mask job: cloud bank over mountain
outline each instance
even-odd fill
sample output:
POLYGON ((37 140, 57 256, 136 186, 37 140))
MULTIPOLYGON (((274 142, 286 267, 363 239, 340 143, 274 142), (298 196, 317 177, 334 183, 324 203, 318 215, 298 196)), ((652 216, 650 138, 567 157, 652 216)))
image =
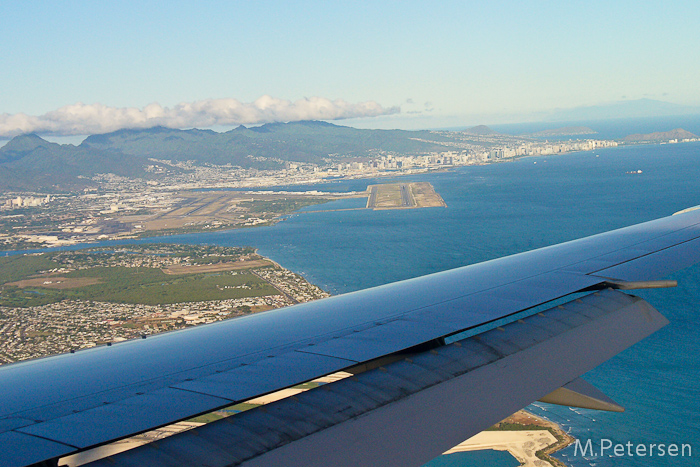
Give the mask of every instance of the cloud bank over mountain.
POLYGON ((181 103, 169 108, 154 102, 141 109, 132 107, 117 108, 99 104, 88 105, 81 103, 66 106, 39 116, 32 116, 21 113, 0 115, 0 137, 9 137, 29 133, 61 136, 99 134, 126 128, 149 128, 157 126, 172 128, 203 128, 218 126, 311 120, 338 120, 352 118, 374 117, 399 113, 399 107, 384 107, 373 101, 352 104, 340 99, 333 100, 321 97, 304 98, 294 102, 265 95, 251 103, 244 103, 232 98, 210 99, 188 103, 181 103))

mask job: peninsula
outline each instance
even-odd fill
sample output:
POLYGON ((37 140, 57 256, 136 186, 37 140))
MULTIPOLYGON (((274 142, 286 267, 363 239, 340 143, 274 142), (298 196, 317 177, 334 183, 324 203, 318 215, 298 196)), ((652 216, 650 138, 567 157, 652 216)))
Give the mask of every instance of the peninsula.
POLYGON ((676 143, 680 141, 685 142, 698 139, 698 136, 681 128, 663 132, 657 132, 646 134, 633 134, 625 137, 624 141, 628 143, 653 142, 667 142, 676 143))

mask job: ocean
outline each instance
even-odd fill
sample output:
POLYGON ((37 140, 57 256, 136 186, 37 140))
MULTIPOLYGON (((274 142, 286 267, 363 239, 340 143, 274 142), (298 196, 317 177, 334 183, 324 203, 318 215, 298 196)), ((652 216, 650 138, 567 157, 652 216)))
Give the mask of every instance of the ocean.
MULTIPOLYGON (((383 211, 299 212, 273 227, 181 236, 168 240, 227 245, 252 245, 271 258, 335 294, 347 292, 503 256, 662 217, 700 203, 700 142, 671 145, 639 145, 556 156, 526 158, 513 162, 462 168, 453 171, 407 177, 403 180, 430 181, 446 202, 447 208, 383 211), (641 170, 641 174, 626 173, 641 170)), ((558 423, 582 441, 641 444, 690 444, 700 457, 700 347, 700 326, 696 318, 700 296, 700 266, 675 274, 679 288, 638 293, 671 319, 670 325, 585 376, 590 381, 627 409, 622 415, 536 404, 529 409, 558 423)), ((571 466, 633 466, 696 465, 693 457, 626 456, 620 457, 581 456, 572 446, 558 455, 571 466)), ((493 459, 467 454, 445 456, 430 466, 512 465, 512 458, 493 453, 493 459)), ((331 184, 333 191, 360 190, 377 180, 354 180, 331 184)), ((324 209, 354 207, 358 201, 346 200, 323 205, 324 209)), ((302 188, 327 189, 324 185, 302 188)))
MULTIPOLYGON (((500 257, 666 216, 690 206, 700 205, 700 142, 669 145, 645 145, 613 148, 555 156, 525 158, 515 161, 400 178, 411 181, 429 181, 446 202, 447 207, 408 210, 312 212, 317 206, 292 214, 276 226, 148 239, 158 241, 257 247, 260 252, 334 294, 347 292, 500 257)), ((680 286, 676 289, 647 291, 638 293, 668 317, 672 324, 584 376, 628 410, 621 415, 537 404, 529 409, 558 423, 576 437, 597 445, 604 439, 614 443, 692 445, 693 457, 627 455, 620 457, 582 456, 571 447, 557 455, 571 466, 696 466, 700 451, 700 327, 697 318, 700 295, 700 265, 675 274, 680 286)), ((488 465, 502 467, 517 465, 510 456, 501 453, 446 455, 428 465, 432 467, 488 465)), ((368 184, 393 180, 385 178, 377 180, 355 180, 286 189, 363 190, 368 184)), ((324 209, 356 207, 358 200, 342 200, 323 205, 324 209)))

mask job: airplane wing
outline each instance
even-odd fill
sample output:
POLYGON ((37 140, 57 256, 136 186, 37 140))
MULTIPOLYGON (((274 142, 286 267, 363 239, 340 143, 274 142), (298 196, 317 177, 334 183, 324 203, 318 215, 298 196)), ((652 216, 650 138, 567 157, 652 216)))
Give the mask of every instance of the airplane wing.
POLYGON ((700 209, 661 219, 499 259, 317 301, 174 332, 61 355, 0 366, 0 464, 4 466, 55 465, 59 458, 344 370, 355 376, 94 463, 98 465, 359 465, 420 465, 537 399, 617 410, 617 406, 577 377, 668 323, 649 304, 620 290, 670 285, 657 279, 700 261, 700 209))

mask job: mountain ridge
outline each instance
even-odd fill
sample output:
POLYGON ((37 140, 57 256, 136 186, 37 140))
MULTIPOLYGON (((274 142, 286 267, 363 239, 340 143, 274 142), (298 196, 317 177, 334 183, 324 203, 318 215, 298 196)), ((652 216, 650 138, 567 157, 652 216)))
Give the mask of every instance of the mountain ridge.
POLYGON ((78 189, 95 186, 90 177, 98 173, 112 173, 127 177, 148 176, 143 168, 148 161, 141 157, 135 157, 125 163, 124 156, 99 150, 90 150, 69 144, 65 145, 49 142, 34 134, 16 136, 0 149, 0 189, 6 190, 59 191, 78 189))
POLYGON ((308 121, 285 123, 272 123, 250 128, 240 126, 224 133, 217 133, 210 130, 181 130, 158 127, 148 130, 122 130, 102 135, 90 136, 81 143, 83 147, 163 159, 182 160, 192 160, 223 165, 228 164, 262 169, 281 167, 281 161, 312 162, 318 163, 331 155, 341 155, 351 157, 364 157, 372 150, 379 148, 384 150, 411 153, 424 152, 439 149, 438 145, 412 139, 430 134, 431 139, 440 138, 430 132, 395 130, 369 130, 340 126, 325 122, 308 121), (144 137, 145 131, 149 137, 144 137))
POLYGON ((427 131, 381 130, 357 129, 320 121, 302 121, 288 123, 271 123, 255 127, 240 126, 229 131, 220 133, 211 130, 191 129, 184 130, 159 127, 144 129, 122 129, 109 133, 88 136, 79 146, 51 143, 34 134, 16 136, 0 149, 0 190, 35 190, 78 189, 95 185, 90 178, 99 173, 112 173, 122 176, 152 178, 158 175, 145 172, 146 166, 154 164, 149 159, 181 161, 195 161, 199 164, 228 165, 257 169, 282 169, 287 161, 323 164, 327 159, 368 158, 377 150, 409 154, 444 150, 444 146, 423 140, 448 141, 446 137, 427 131))

